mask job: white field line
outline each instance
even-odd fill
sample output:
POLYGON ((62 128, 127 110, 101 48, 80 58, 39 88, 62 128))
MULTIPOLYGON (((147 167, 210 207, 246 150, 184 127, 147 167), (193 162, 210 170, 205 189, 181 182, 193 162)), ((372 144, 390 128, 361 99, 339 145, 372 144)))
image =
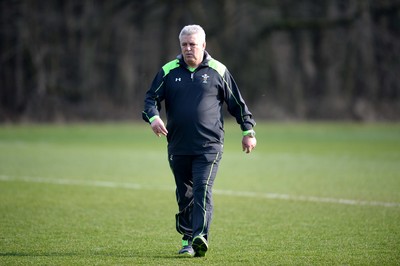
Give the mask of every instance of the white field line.
MULTIPOLYGON (((244 191, 237 191, 214 189, 213 193, 217 195, 222 195, 238 197, 257 198, 261 198, 277 200, 298 201, 323 203, 342 204, 346 205, 369 206, 394 207, 400 207, 400 202, 394 202, 366 201, 349 199, 331 198, 308 196, 298 196, 285 194, 271 193, 264 193, 244 191)), ((141 185, 133 183, 119 182, 107 181, 85 180, 61 179, 56 179, 37 177, 13 177, 2 175, 0 175, 0 181, 20 181, 32 183, 41 183, 61 185, 66 185, 89 186, 96 187, 119 188, 139 190, 162 190, 173 191, 172 187, 151 186, 141 185)))

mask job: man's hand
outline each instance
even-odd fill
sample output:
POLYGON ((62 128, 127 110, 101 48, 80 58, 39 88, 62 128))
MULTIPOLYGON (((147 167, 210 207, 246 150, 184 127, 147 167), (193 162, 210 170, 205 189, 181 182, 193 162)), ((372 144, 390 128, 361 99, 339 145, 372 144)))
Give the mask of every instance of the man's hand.
POLYGON ((247 152, 245 153, 250 153, 256 146, 257 142, 255 137, 248 136, 244 136, 242 140, 242 145, 243 151, 247 152))
POLYGON ((168 132, 164 124, 164 123, 161 118, 157 117, 151 124, 151 127, 154 133, 159 137, 162 135, 167 136, 168 132))

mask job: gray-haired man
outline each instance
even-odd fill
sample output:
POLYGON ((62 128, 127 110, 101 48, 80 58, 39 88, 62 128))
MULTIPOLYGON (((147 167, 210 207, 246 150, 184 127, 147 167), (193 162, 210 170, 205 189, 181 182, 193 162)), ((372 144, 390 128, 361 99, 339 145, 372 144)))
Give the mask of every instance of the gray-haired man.
POLYGON ((199 25, 188 25, 181 30, 179 38, 182 53, 174 60, 169 62, 162 67, 154 79, 150 88, 146 94, 143 115, 143 119, 151 124, 152 131, 158 136, 163 135, 167 137, 168 145, 168 157, 170 166, 175 178, 176 188, 176 195, 179 211, 176 215, 176 229, 182 236, 182 248, 178 253, 185 256, 204 256, 208 249, 209 229, 213 211, 212 194, 212 189, 222 155, 224 138, 222 106, 225 101, 231 115, 235 117, 242 130, 243 137, 242 142, 243 151, 249 154, 256 145, 256 140, 253 128, 256 124, 244 101, 232 76, 224 65, 211 57, 205 49, 206 43, 204 30, 199 25), (159 115, 162 100, 166 102, 167 127, 159 115))

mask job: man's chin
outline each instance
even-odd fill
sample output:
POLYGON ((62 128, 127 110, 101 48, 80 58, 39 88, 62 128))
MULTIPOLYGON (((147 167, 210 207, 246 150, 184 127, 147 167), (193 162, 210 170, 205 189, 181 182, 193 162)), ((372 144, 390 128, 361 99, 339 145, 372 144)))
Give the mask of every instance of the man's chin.
POLYGON ((190 58, 186 57, 185 58, 185 62, 189 65, 189 64, 193 64, 197 61, 192 57, 188 57, 190 58))

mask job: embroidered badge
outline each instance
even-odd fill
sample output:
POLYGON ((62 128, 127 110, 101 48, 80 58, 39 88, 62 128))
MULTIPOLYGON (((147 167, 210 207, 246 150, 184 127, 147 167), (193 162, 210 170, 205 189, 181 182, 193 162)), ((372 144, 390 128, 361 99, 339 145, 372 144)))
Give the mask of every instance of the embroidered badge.
POLYGON ((208 79, 210 76, 206 75, 208 74, 203 74, 202 76, 203 80, 202 83, 207 83, 208 79))

